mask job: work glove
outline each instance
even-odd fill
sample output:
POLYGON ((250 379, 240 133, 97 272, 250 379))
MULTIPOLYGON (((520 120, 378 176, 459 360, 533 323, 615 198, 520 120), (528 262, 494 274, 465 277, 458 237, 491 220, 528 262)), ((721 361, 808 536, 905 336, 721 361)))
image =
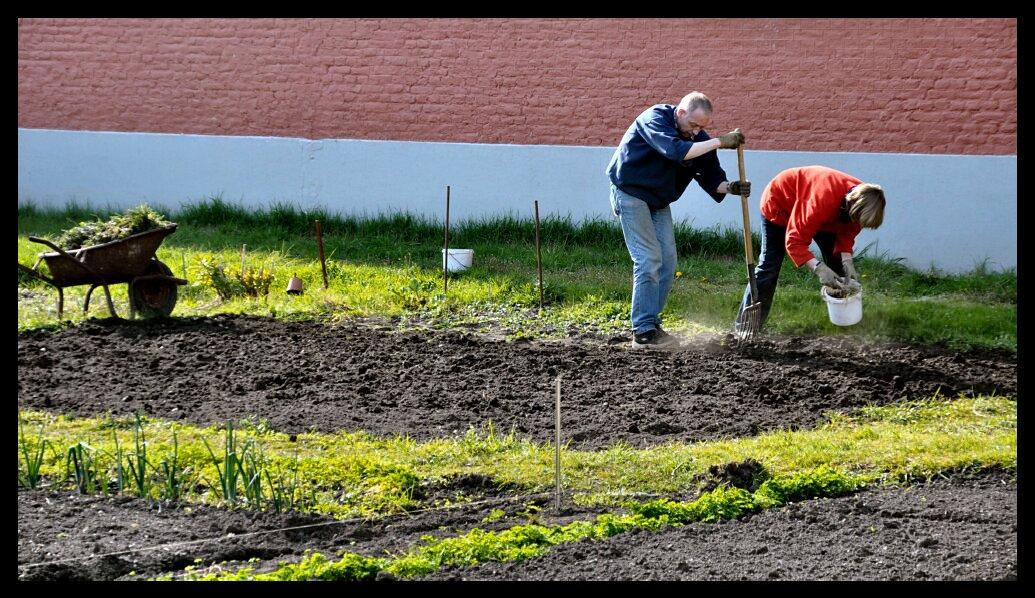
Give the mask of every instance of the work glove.
POLYGON ((862 286, 860 282, 851 279, 847 277, 839 277, 839 280, 842 282, 844 290, 851 294, 861 291, 862 286))
POLYGON ((745 143, 745 138, 738 127, 731 132, 719 136, 720 144, 720 148, 727 149, 734 149, 745 143))
POLYGON ((750 195, 751 185, 750 181, 746 181, 742 182, 738 181, 733 181, 728 183, 728 192, 729 194, 745 196, 745 197, 750 195))
POLYGON ((842 259, 843 268, 846 276, 845 276, 849 281, 853 281, 857 283, 861 280, 858 272, 854 266, 853 259, 850 257, 846 257, 842 259))
POLYGON ((822 262, 818 262, 814 270, 813 271, 824 285, 836 289, 844 289, 845 287, 840 277, 838 277, 836 273, 822 262))

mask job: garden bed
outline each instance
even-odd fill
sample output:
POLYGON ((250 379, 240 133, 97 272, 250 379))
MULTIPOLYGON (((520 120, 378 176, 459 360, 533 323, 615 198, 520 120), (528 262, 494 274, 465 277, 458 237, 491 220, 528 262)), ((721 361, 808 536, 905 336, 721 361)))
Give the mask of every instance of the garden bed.
POLYGON ((766 338, 744 347, 723 346, 723 338, 703 339, 673 353, 631 352, 625 339, 548 342, 494 341, 462 333, 421 331, 396 332, 390 327, 287 323, 256 317, 220 316, 140 324, 98 319, 57 332, 37 331, 18 335, 18 406, 78 415, 143 413, 154 417, 207 425, 250 417, 280 432, 363 430, 380 435, 402 434, 420 440, 463 433, 492 421, 496 429, 543 442, 553 440, 556 375, 562 375, 563 438, 575 449, 601 449, 621 441, 640 447, 672 441, 685 442, 756 435, 766 430, 810 427, 821 421, 825 410, 844 410, 942 394, 1016 394, 1016 354, 1003 351, 960 352, 905 345, 873 345, 847 339, 766 338))
MULTIPOLYGON (((18 334, 18 409, 86 417, 143 413, 151 418, 208 426, 249 418, 263 429, 286 433, 362 431, 386 437, 401 435, 420 441, 459 436, 487 426, 542 444, 553 440, 556 377, 562 377, 563 438, 571 450, 594 451, 626 442, 634 448, 749 437, 773 430, 809 429, 825 422, 825 413, 941 396, 1016 395, 1016 354, 997 350, 956 351, 935 347, 869 343, 853 339, 767 337, 739 346, 724 337, 699 337, 670 353, 629 351, 628 339, 581 336, 562 341, 507 341, 457 332, 400 329, 388 323, 330 325, 235 316, 140 322, 96 320, 61 330, 18 334)), ((874 486, 834 499, 796 502, 722 523, 697 523, 557 545, 544 556, 524 562, 441 568, 427 579, 1000 579, 1016 577, 1016 477, 1011 471, 987 471, 978 475, 949 475, 902 488, 874 486)), ((370 558, 403 553, 424 536, 455 537, 475 529, 502 530, 524 523, 559 525, 590 520, 615 508, 568 505, 554 513, 550 497, 469 474, 422 487, 421 505, 441 507, 367 520, 150 501, 126 496, 87 496, 55 489, 18 490, 19 579, 139 579, 229 560, 225 570, 246 565, 268 572, 280 561, 299 562, 308 549, 335 559, 343 550, 370 558)), ((712 470, 714 484, 747 485, 746 462, 712 470)))
MULTIPOLYGON (((423 578, 435 580, 787 580, 938 580, 1015 579, 1017 574, 1017 478, 1001 471, 977 476, 953 476, 903 488, 880 488, 829 500, 804 501, 725 523, 696 523, 654 532, 633 532, 597 542, 584 541, 555 547, 543 557, 519 563, 488 563, 472 568, 447 568, 423 578)), ((307 549, 330 556, 343 551, 372 556, 401 551, 425 534, 443 535, 476 527, 493 529, 481 521, 495 508, 512 513, 523 504, 501 497, 484 503, 369 522, 338 522, 326 517, 234 511, 208 507, 165 507, 128 497, 107 498, 36 490, 18 492, 19 578, 25 580, 120 580, 140 579, 201 564, 220 563, 227 571, 247 565, 259 570, 275 568, 279 561, 299 561, 307 549), (126 553, 132 548, 172 544, 165 549, 126 553), (112 553, 102 558, 84 558, 112 553)), ((538 518, 545 523, 592 517, 591 510, 568 511, 558 517, 545 509, 538 518)))

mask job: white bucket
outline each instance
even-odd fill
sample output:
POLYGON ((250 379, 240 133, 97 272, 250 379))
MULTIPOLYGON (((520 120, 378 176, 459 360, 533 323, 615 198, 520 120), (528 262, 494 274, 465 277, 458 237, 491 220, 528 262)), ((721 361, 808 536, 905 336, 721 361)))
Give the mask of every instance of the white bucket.
POLYGON ((840 298, 829 296, 827 289, 829 288, 824 285, 821 289, 821 295, 827 305, 829 318, 832 323, 839 326, 850 326, 859 322, 862 317, 862 303, 861 298, 862 292, 861 288, 852 294, 844 298, 840 298))
POLYGON ((443 255, 443 267, 447 267, 449 272, 459 272, 467 269, 472 265, 474 250, 470 249, 454 249, 450 248, 448 251, 449 255, 448 266, 446 260, 446 250, 442 249, 443 255))

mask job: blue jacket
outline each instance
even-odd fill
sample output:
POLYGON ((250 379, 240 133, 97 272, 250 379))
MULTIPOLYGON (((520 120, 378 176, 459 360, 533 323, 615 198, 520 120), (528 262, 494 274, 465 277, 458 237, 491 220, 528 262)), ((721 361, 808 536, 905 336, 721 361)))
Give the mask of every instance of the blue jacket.
POLYGON ((727 179, 714 150, 687 161, 681 160, 694 143, 711 139, 702 129, 693 139, 685 139, 680 136, 675 120, 675 105, 657 104, 643 111, 629 127, 613 155, 607 168, 607 173, 612 183, 626 193, 645 201, 651 209, 660 209, 677 200, 683 193, 692 179, 718 203, 726 196, 714 190, 727 179))

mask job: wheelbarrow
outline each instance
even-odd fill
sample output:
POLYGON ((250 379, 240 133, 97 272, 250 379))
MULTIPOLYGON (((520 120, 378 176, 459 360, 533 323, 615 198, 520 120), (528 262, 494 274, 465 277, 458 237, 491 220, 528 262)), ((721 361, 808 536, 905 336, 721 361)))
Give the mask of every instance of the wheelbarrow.
POLYGON ((19 262, 19 269, 55 287, 58 292, 58 319, 62 318, 64 302, 63 289, 68 287, 89 284, 83 307, 84 314, 88 312, 91 293, 99 286, 103 288, 110 313, 118 319, 111 297, 109 285, 128 283, 130 318, 135 318, 138 312, 142 317, 169 316, 177 300, 177 286, 187 284, 187 280, 172 276, 171 269, 155 257, 155 253, 165 238, 177 229, 176 223, 167 226, 140 233, 118 240, 68 251, 62 249, 47 239, 32 236, 28 237, 30 241, 42 244, 55 251, 40 254, 32 269, 19 262), (45 261, 51 277, 41 274, 38 269, 41 261, 45 261))

